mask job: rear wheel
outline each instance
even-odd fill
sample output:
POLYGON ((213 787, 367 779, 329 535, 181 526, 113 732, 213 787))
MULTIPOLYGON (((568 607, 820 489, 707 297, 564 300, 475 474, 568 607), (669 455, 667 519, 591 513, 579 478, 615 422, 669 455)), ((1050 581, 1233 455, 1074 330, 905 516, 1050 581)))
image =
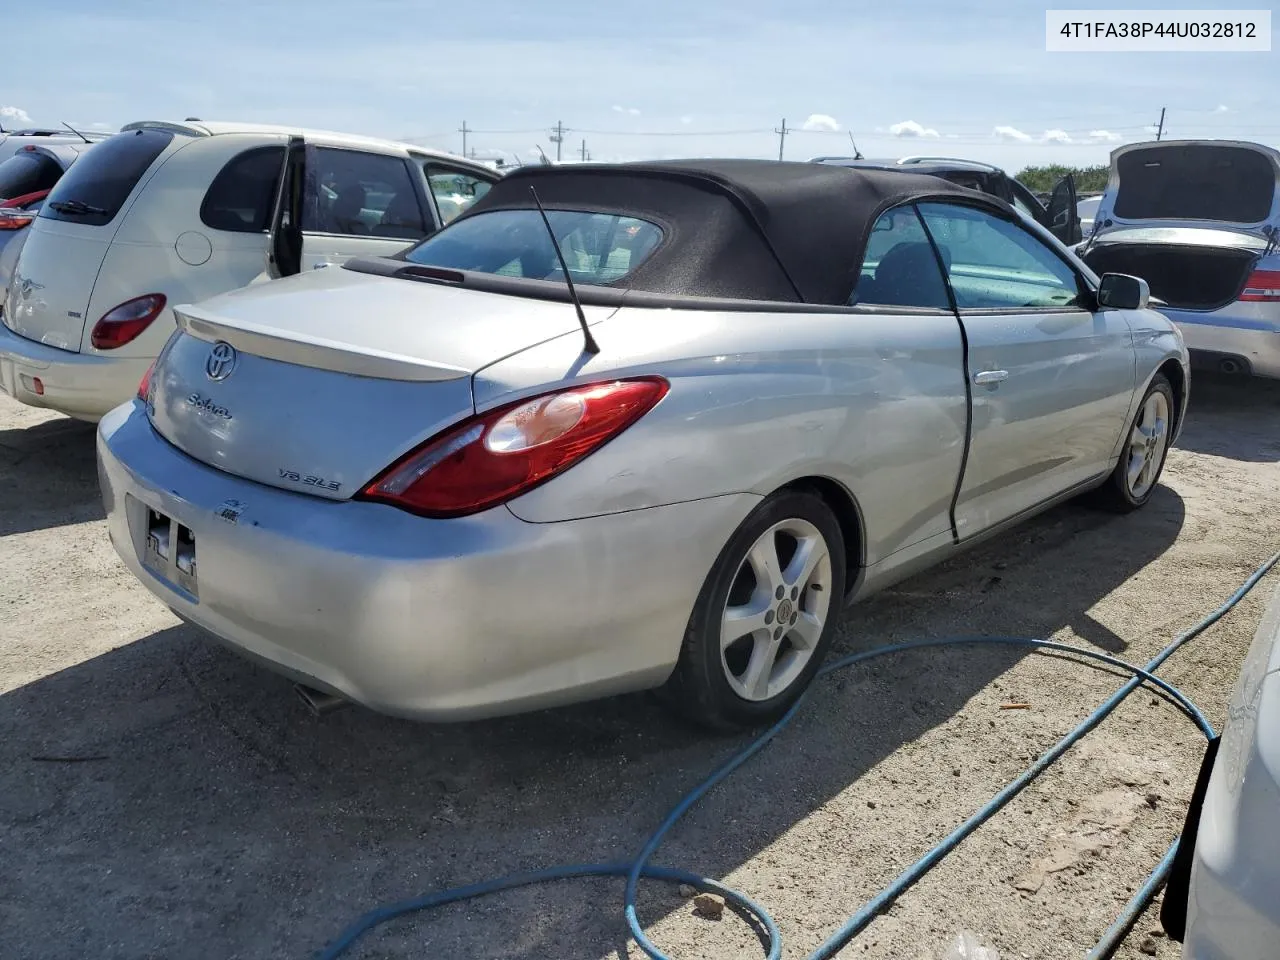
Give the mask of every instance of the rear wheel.
POLYGON ((810 684, 830 646, 842 606, 846 564, 840 526, 832 511, 818 495, 805 491, 784 491, 769 497, 746 518, 719 555, 703 586, 689 621, 678 665, 662 691, 663 698, 678 711, 704 726, 730 731, 777 720, 810 684))
POLYGON ((1115 469, 1105 484, 1096 492, 1099 505, 1117 512, 1130 512, 1146 504, 1154 492, 1166 461, 1172 429, 1175 402, 1171 384, 1163 374, 1156 374, 1138 410, 1115 469))

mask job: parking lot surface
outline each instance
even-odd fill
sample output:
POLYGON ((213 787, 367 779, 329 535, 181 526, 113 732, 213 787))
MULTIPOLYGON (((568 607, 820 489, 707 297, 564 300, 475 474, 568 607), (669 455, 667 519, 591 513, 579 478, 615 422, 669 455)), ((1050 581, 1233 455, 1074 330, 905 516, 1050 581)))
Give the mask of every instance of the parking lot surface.
MULTIPOLYGON (((642 694, 517 718, 450 726, 415 725, 352 709, 313 719, 283 680, 217 646, 177 620, 123 570, 107 540, 97 488, 92 427, 0 400, 0 953, 11 960, 308 958, 365 909, 439 888, 558 863, 626 858, 672 804, 743 741, 690 731, 642 694)), ((821 681, 795 724, 681 823, 655 861, 723 879, 769 907, 785 935, 784 957, 801 957, 902 869, 1004 785, 1122 683, 1117 675, 1016 649, 964 648, 904 654, 821 681)), ((851 651, 921 637, 980 633, 1051 637, 1142 662, 1225 599, 1280 543, 1280 384, 1197 378, 1185 431, 1148 508, 1122 519, 1070 504, 847 612, 837 649, 851 651)), ((1164 701, 1141 691, 847 947, 847 957, 939 959, 962 928, 1014 959, 1078 957, 1096 941, 1178 832, 1199 761, 1201 734, 1164 701)), ((620 881, 580 881, 529 889, 397 921, 367 937, 351 957, 616 958, 641 955, 623 936, 620 881)), ((1275 577, 1161 670, 1220 724, 1237 671, 1275 577)), ((676 890, 647 884, 641 902, 653 939, 675 957, 735 960, 761 955, 751 929, 734 915, 702 920, 676 890)), ((1151 911, 1132 932, 1120 957, 1178 957, 1151 911)))

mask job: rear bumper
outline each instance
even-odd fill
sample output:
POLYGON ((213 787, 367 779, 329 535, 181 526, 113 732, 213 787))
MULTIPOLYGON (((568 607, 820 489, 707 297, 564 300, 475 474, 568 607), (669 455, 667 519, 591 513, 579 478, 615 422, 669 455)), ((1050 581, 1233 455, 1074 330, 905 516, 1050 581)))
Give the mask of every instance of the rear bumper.
POLYGON ((560 523, 526 523, 502 506, 470 518, 430 521, 381 504, 326 500, 264 486, 219 472, 184 455, 156 433, 136 402, 110 412, 98 427, 98 464, 111 539, 127 568, 174 611, 245 654, 296 680, 387 713, 421 719, 462 719, 510 713, 659 685, 674 667, 697 594, 719 550, 760 497, 742 494, 560 523), (194 594, 142 564, 148 510, 158 510, 194 532, 196 563, 194 594), (228 499, 242 504, 234 522, 220 515, 228 499))
POLYGON ((83 420, 97 421, 107 412, 132 396, 151 361, 144 358, 119 358, 69 352, 21 337, 0 322, 0 390, 27 405, 55 410, 83 420), (38 378, 44 393, 38 393, 34 385, 38 378))
POLYGON ((1236 303, 1217 311, 1204 313, 1164 308, 1160 311, 1179 326, 1194 363, 1210 368, 1220 368, 1223 359, 1244 360, 1253 374, 1266 377, 1280 378, 1280 304, 1258 303, 1236 303))

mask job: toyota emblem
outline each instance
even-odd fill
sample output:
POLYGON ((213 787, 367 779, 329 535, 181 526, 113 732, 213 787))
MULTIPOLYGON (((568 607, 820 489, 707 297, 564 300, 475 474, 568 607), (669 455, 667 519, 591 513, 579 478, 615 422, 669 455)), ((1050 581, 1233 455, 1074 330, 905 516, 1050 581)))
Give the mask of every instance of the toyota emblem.
POLYGON ((234 370, 237 360, 237 353, 234 347, 227 342, 219 341, 212 348, 205 365, 206 374, 209 380, 216 382, 226 379, 234 370))

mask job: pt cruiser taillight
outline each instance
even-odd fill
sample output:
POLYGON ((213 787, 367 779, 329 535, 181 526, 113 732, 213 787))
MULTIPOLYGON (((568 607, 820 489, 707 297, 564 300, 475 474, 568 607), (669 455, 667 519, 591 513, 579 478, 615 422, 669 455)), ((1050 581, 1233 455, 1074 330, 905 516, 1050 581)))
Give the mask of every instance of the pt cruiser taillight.
POLYGON ((129 343, 142 333, 164 309, 167 301, 164 294, 155 293, 141 296, 124 302, 111 309, 98 320, 91 332, 91 342, 94 348, 101 350, 114 349, 129 343))

